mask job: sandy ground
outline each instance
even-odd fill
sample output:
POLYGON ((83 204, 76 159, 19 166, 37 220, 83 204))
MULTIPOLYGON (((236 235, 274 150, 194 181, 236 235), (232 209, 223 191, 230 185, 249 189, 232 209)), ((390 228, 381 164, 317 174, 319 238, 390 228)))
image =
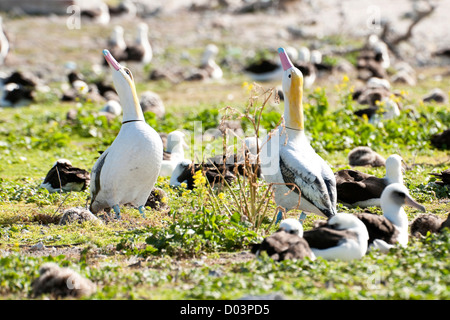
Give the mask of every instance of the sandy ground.
MULTIPOLYGON (((191 48, 203 48, 207 42, 224 43, 229 52, 238 52, 241 59, 252 55, 256 50, 266 48, 274 50, 281 45, 289 45, 298 46, 306 44, 327 51, 327 37, 334 36, 365 38, 369 33, 381 31, 368 23, 373 20, 390 20, 396 31, 403 33, 411 20, 401 18, 405 14, 412 11, 412 0, 348 0, 342 2, 338 0, 312 0, 296 1, 290 6, 288 11, 270 10, 253 14, 234 14, 234 8, 242 6, 242 2, 237 0, 228 0, 232 4, 228 9, 199 11, 188 11, 192 4, 200 5, 206 1, 156 0, 139 0, 147 4, 150 12, 159 9, 158 14, 137 18, 115 17, 105 26, 83 19, 79 29, 70 30, 66 25, 70 16, 24 16, 16 18, 7 13, 3 13, 5 28, 11 40, 11 53, 3 70, 19 69, 32 71, 46 76, 51 80, 63 80, 63 66, 70 60, 85 68, 102 61, 101 51, 104 47, 113 27, 119 24, 125 27, 127 42, 133 41, 137 21, 146 21, 150 28, 149 37, 154 48, 155 56, 154 64, 158 64, 158 55, 172 56, 176 62, 180 60, 184 50, 191 48), (300 30, 304 36, 297 37, 287 30, 300 30)), ((447 30, 447 14, 450 10, 450 0, 435 1, 439 8, 429 17, 416 26, 410 44, 402 47, 404 54, 413 64, 430 61, 430 53, 442 47, 450 47, 450 35, 447 30)))

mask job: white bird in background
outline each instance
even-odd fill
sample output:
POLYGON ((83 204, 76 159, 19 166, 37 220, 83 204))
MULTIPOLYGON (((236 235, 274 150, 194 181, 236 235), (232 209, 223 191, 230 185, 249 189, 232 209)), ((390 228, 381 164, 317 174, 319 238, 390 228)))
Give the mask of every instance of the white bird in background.
MULTIPOLYGON (((126 43, 124 39, 124 30, 122 26, 118 25, 113 28, 113 29, 107 43, 107 47, 110 52, 115 58, 118 62, 126 60, 126 53, 125 51, 127 47, 126 43)), ((107 63, 106 60, 104 60, 104 64, 106 67, 107 63)))
POLYGON ((386 170, 385 176, 381 178, 366 173, 351 169, 345 169, 335 172, 337 194, 338 200, 348 207, 360 207, 381 206, 381 196, 384 189, 390 184, 395 183, 399 183, 403 184, 402 164, 403 160, 399 155, 395 154, 388 157, 385 164, 386 170))
POLYGON ((167 138, 167 149, 164 153, 161 169, 159 175, 164 177, 167 176, 171 176, 175 168, 181 161, 185 160, 184 153, 184 148, 188 147, 184 139, 186 135, 182 132, 177 130, 170 133, 167 138))
POLYGON ((139 23, 137 29, 137 33, 134 45, 128 45, 126 49, 126 61, 137 61, 146 64, 150 63, 153 57, 153 51, 150 43, 148 37, 148 25, 145 23, 139 23))
POLYGON ((409 236, 408 231, 408 217, 402 206, 407 205, 416 208, 424 212, 426 211, 425 207, 417 202, 411 197, 407 188, 402 183, 393 183, 385 188, 381 196, 381 208, 383 212, 383 216, 367 213, 363 213, 355 214, 366 226, 369 233, 368 243, 370 248, 378 249, 383 252, 386 252, 396 244, 405 247, 408 243, 409 236))
MULTIPOLYGON (((279 48, 279 54, 284 69, 282 81, 285 105, 284 116, 285 126, 281 125, 270 133, 261 147, 261 168, 266 181, 274 183, 275 197, 276 203, 287 211, 293 209, 297 209, 327 217, 331 217, 336 214, 336 183, 334 175, 330 167, 312 148, 304 132, 304 120, 302 100, 303 92, 303 76, 299 69, 295 68, 283 48, 279 48)), ((277 222, 283 217, 280 211, 277 218, 277 222)), ((300 219, 304 220, 304 213, 300 219)))
POLYGON ((161 168, 163 153, 162 141, 157 132, 146 123, 137 95, 133 77, 130 70, 120 65, 106 49, 103 53, 112 71, 113 81, 123 109, 123 119, 122 126, 117 136, 109 148, 107 148, 97 160, 92 169, 91 176, 91 200, 90 209, 94 214, 104 209, 112 208, 116 214, 116 218, 120 218, 120 205, 129 204, 138 208, 140 213, 144 216, 144 206, 154 186, 161 168))
POLYGON ((126 47, 126 43, 124 39, 124 30, 122 26, 116 25, 113 29, 111 33, 110 39, 108 41, 108 45, 112 47, 116 47, 120 50, 125 50, 127 46, 126 47))
POLYGON ((304 232, 303 237, 308 243, 312 251, 316 257, 321 257, 327 260, 338 260, 348 261, 356 259, 360 259, 367 253, 369 235, 366 227, 362 221, 352 214, 343 213, 339 213, 328 219, 327 223, 317 228, 304 232))
POLYGON ((368 47, 373 50, 376 54, 380 54, 382 59, 382 61, 381 66, 385 69, 389 68, 390 66, 390 59, 387 44, 380 40, 378 36, 374 34, 371 34, 368 39, 368 47))
POLYGON ((223 77, 223 72, 219 65, 215 62, 215 59, 219 51, 218 47, 214 44, 210 44, 206 46, 206 47, 201 60, 200 68, 206 71, 208 75, 208 77, 215 80, 220 79, 223 77))
POLYGON ((4 32, 3 27, 3 19, 0 15, 0 65, 3 65, 10 48, 9 42, 4 32))

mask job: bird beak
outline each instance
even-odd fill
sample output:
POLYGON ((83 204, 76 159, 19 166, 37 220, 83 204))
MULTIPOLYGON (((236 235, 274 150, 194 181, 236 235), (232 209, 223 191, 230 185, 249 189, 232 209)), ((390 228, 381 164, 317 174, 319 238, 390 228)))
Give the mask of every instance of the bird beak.
POLYGON ((415 201, 411 196, 407 195, 406 194, 405 201, 405 205, 408 205, 422 211, 422 212, 426 212, 426 208, 422 205, 415 201))
POLYGON ((109 65, 117 71, 119 70, 121 66, 120 65, 107 49, 106 48, 103 52, 105 58, 109 65))
POLYGON ((293 65, 288 56, 284 48, 279 48, 278 51, 282 66, 284 71, 288 70, 288 69, 293 67, 293 65))

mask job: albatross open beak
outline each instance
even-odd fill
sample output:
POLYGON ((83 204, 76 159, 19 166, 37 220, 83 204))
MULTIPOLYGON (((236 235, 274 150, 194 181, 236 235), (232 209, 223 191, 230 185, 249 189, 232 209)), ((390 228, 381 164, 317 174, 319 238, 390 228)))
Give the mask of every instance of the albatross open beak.
POLYGON ((105 58, 109 65, 117 71, 119 70, 121 66, 120 65, 107 49, 104 49, 103 52, 105 58))

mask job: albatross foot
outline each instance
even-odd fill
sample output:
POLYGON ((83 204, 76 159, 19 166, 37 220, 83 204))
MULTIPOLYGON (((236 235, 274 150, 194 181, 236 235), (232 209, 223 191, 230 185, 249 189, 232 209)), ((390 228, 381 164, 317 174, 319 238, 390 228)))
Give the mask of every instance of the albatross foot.
POLYGON ((146 218, 145 211, 145 210, 144 206, 139 206, 139 207, 138 209, 143 218, 146 218))
POLYGON ((279 211, 276 218, 275 224, 281 223, 279 222, 282 220, 283 216, 283 212, 281 211, 279 211))
POLYGON ((121 219, 120 213, 120 209, 118 205, 114 205, 112 208, 114 211, 116 215, 116 219, 121 219))
POLYGON ((303 223, 305 220, 307 216, 303 211, 302 211, 299 217, 299 221, 303 226, 303 223))

